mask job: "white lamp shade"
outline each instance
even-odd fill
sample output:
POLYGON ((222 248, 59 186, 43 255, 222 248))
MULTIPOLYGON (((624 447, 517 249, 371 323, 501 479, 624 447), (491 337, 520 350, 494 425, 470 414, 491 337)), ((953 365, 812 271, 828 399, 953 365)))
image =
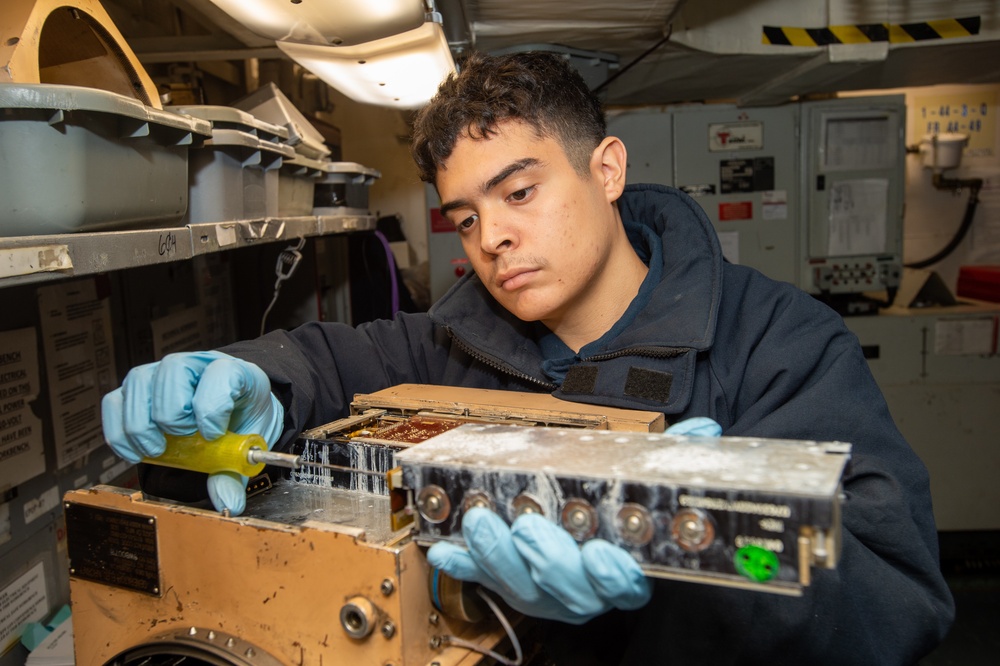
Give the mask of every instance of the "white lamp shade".
POLYGON ((425 21, 425 8, 423 0, 307 0, 297 3, 286 0, 210 0, 217 6, 254 33, 275 40, 290 39, 303 42, 337 45, 353 45, 383 38, 419 27, 425 21))
POLYGON ((409 109, 417 108, 427 103, 447 76, 456 70, 442 27, 436 22, 426 22, 418 28, 401 34, 354 46, 327 46, 282 40, 277 42, 278 47, 293 60, 348 97, 363 103, 409 109))

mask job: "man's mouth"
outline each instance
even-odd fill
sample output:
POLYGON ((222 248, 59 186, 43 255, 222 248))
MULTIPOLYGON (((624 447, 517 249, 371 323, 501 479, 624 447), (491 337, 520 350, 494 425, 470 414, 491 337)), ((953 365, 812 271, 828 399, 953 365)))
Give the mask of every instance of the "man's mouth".
POLYGON ((508 291, 512 291, 523 287, 537 271, 537 269, 526 267, 512 269, 507 269, 497 276, 497 282, 502 290, 508 291))

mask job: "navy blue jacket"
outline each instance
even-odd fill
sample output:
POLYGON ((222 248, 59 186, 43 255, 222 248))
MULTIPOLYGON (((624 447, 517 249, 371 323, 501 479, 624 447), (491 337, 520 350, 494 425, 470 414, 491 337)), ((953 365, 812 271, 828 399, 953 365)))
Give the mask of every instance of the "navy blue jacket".
MULTIPOLYGON (((721 423, 725 435, 851 442, 854 450, 845 485, 843 551, 837 570, 815 570, 813 583, 799 598, 657 579, 653 600, 638 612, 609 614, 576 631, 567 627, 563 647, 582 648, 593 663, 678 664, 913 664, 940 642, 954 618, 953 600, 940 572, 927 470, 897 430, 855 338, 836 313, 801 290, 723 260, 715 232, 700 207, 684 193, 658 185, 629 186, 618 203, 623 220, 650 226, 662 239, 662 279, 636 321, 598 352, 578 361, 558 388, 542 373, 536 325, 521 322, 501 307, 474 274, 463 278, 425 314, 406 314, 356 327, 316 322, 224 349, 262 366, 287 410, 285 443, 300 431, 344 416, 354 393, 368 393, 403 382, 547 392, 566 400, 664 412, 668 422, 706 415, 721 423)), ((640 234, 631 234, 639 255, 647 256, 640 234)))

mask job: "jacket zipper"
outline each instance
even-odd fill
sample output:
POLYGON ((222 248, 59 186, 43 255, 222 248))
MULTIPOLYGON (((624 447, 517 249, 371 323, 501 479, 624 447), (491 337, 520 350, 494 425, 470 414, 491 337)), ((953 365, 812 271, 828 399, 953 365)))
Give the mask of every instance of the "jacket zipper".
MULTIPOLYGON (((460 338, 449 327, 448 331, 452 339, 463 351, 479 361, 497 370, 512 376, 545 388, 551 391, 558 389, 557 385, 543 381, 521 372, 489 355, 481 352, 460 338)), ((690 351, 690 348, 666 347, 649 347, 643 346, 623 349, 616 352, 594 355, 580 360, 584 362, 604 361, 624 356, 635 355, 656 358, 672 358, 680 356, 690 351)))
POLYGON ((499 371, 517 378, 534 384, 544 388, 550 391, 556 390, 558 386, 521 372, 489 355, 481 352, 467 343, 466 343, 449 328, 448 332, 452 339, 463 351, 471 356, 475 359, 499 371))
POLYGON ((638 347, 627 348, 614 352, 595 355, 580 360, 586 362, 602 361, 632 355, 656 358, 672 358, 684 355, 684 354, 692 350, 690 348, 678 347, 653 347, 644 346, 638 347))

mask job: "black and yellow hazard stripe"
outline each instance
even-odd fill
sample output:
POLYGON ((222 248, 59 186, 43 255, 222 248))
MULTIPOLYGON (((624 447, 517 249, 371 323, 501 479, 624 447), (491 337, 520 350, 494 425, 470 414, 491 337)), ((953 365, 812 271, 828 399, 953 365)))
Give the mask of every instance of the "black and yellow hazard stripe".
POLYGON ((886 24, 882 23, 832 26, 817 28, 763 26, 762 40, 763 44, 804 47, 814 47, 835 44, 853 44, 879 42, 901 43, 967 37, 979 34, 982 19, 977 16, 957 19, 945 19, 914 23, 896 24, 886 24))

